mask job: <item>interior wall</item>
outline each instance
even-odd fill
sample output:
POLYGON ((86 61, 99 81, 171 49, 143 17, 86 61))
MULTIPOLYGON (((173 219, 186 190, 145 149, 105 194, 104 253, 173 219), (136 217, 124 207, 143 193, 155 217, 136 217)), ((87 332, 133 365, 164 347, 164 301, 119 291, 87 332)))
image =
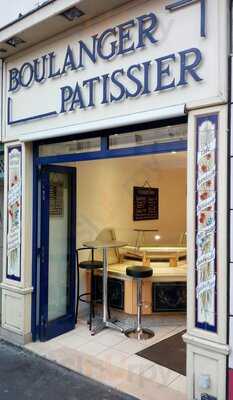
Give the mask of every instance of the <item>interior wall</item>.
POLYGON ((158 229, 162 240, 155 242, 155 233, 151 234, 147 233, 145 239, 147 245, 178 245, 186 229, 186 153, 180 153, 174 154, 166 154, 132 157, 82 162, 76 163, 77 171, 77 233, 78 247, 86 240, 94 240, 101 230, 105 228, 114 228, 118 239, 134 245, 136 240, 135 228, 158 229), (159 219, 147 221, 133 221, 133 186, 143 186, 147 179, 151 187, 159 188, 159 219))

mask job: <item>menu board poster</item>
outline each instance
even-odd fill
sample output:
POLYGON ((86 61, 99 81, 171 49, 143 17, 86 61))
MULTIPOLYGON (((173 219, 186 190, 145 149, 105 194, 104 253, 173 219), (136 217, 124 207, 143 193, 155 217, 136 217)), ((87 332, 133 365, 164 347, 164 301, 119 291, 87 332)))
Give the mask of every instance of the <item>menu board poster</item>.
POLYGON ((13 146, 8 148, 8 171, 7 194, 7 278, 12 280, 21 281, 21 162, 21 157, 22 155, 21 146, 13 146))
POLYGON ((133 190, 133 221, 153 220, 157 220, 159 217, 159 188, 138 187, 134 187, 133 190))

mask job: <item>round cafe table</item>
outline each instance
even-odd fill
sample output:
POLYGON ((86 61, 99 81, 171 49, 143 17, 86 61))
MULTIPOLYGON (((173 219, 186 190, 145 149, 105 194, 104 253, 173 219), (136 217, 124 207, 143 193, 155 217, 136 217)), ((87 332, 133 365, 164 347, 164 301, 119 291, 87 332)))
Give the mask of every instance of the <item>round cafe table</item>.
POLYGON ((122 247, 127 246, 127 243, 119 241, 107 241, 98 240, 82 243, 86 247, 96 249, 103 249, 103 318, 101 324, 92 330, 91 334, 94 335, 104 329, 109 328, 119 330, 123 333, 123 329, 117 325, 114 321, 108 319, 108 263, 108 249, 113 248, 118 248, 122 247))

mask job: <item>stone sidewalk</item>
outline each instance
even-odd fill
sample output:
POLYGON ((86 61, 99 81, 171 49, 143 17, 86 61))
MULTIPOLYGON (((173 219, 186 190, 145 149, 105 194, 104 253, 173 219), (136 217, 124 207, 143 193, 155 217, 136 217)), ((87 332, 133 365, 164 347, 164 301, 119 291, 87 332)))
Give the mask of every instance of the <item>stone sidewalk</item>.
POLYGON ((11 345, 0 340, 0 400, 81 400, 135 400, 135 398, 116 391, 81 375, 65 369, 25 350, 11 345))

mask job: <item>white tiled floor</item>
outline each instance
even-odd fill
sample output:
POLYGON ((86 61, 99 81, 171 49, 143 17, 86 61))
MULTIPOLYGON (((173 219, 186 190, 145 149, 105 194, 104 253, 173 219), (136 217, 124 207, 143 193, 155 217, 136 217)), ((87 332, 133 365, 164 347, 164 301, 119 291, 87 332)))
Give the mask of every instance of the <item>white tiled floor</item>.
MULTIPOLYGON (((76 329, 68 333, 44 343, 37 342, 28 344, 27 349, 35 352, 41 356, 45 357, 77 372, 81 373, 101 382, 133 395, 140 399, 151 400, 159 400, 163 399, 170 400, 184 400, 186 397, 186 378, 177 373, 143 358, 135 354, 145 348, 176 333, 185 329, 185 321, 184 316, 176 315, 168 315, 166 316, 160 316, 146 317, 144 320, 144 325, 154 330, 155 335, 152 339, 145 341, 139 341, 127 338, 121 333, 117 331, 108 329, 101 332, 95 336, 91 336, 86 323, 83 319, 79 321, 76 329)), ((133 322, 128 319, 127 323, 133 322)))

